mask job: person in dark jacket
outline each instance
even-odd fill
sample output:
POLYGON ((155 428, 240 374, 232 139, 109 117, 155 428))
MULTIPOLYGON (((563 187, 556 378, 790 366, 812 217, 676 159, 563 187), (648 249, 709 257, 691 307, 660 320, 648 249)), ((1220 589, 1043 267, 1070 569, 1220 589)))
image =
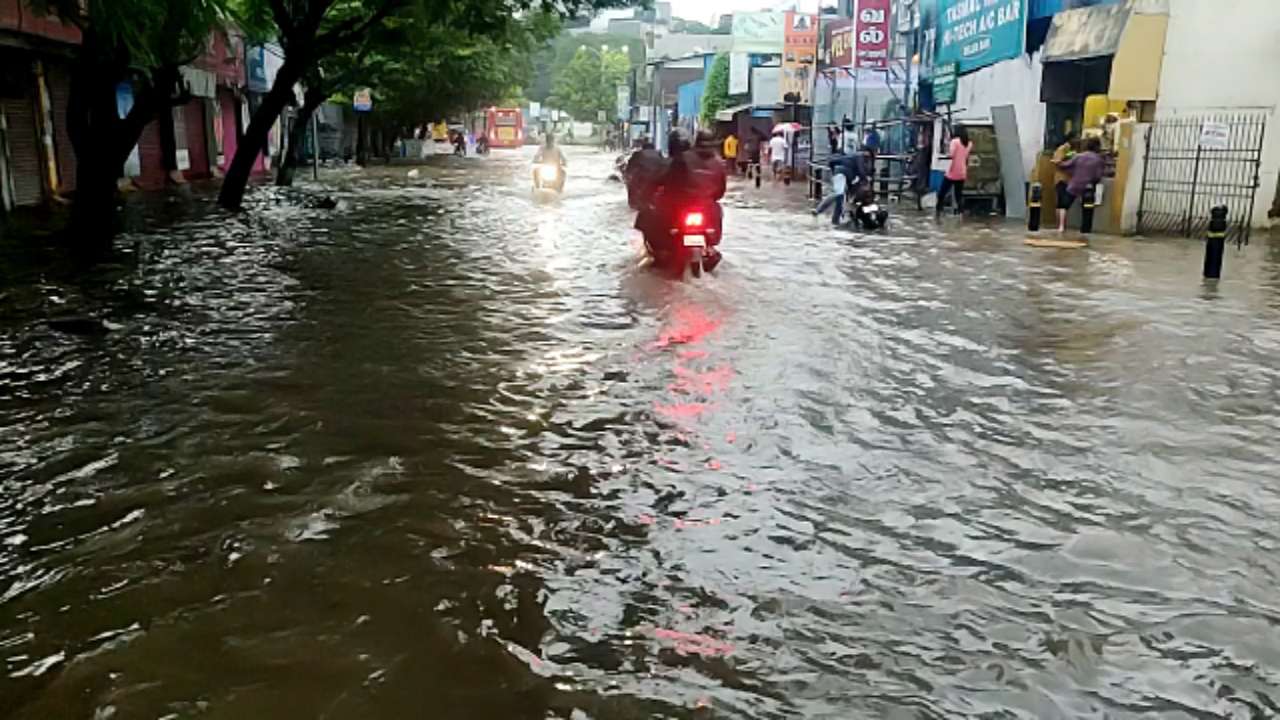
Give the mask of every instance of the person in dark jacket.
MULTIPOLYGON (((672 252, 671 237, 667 230, 675 225, 676 215, 681 209, 693 206, 710 210, 712 214, 709 225, 718 231, 713 237, 707 239, 709 247, 718 244, 721 218, 718 202, 725 194, 727 181, 723 168, 716 155, 714 138, 709 135, 699 138, 698 148, 691 147, 686 133, 681 128, 671 132, 668 143, 670 159, 666 173, 662 175, 654 190, 652 199, 641 206, 635 225, 644 235, 651 252, 661 260, 672 252)), ((709 267, 714 265, 715 260, 709 260, 709 267)))
POLYGON ((841 224, 846 196, 852 188, 856 190, 864 181, 868 180, 860 155, 846 155, 838 152, 829 159, 828 165, 832 174, 832 192, 822 200, 813 212, 815 216, 820 214, 834 203, 835 207, 832 218, 832 225, 841 224))
POLYGON ((667 171, 669 162, 655 148, 653 142, 644 137, 639 144, 641 148, 628 159, 625 178, 628 194, 629 205, 634 209, 640 209, 651 199, 653 192, 661 178, 667 171))

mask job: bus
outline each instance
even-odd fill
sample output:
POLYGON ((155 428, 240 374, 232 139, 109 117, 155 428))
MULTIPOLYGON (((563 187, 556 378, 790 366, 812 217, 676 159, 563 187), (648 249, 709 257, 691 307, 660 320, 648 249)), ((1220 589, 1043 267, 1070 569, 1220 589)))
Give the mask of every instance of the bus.
POLYGON ((491 147, 501 147, 512 148, 524 146, 525 133, 523 117, 521 110, 517 108, 490 108, 487 112, 486 129, 491 147))

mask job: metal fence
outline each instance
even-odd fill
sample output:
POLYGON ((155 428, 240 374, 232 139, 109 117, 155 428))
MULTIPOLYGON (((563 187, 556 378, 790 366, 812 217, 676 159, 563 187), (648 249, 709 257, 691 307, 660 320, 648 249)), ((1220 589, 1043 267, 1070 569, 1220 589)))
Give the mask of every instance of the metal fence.
POLYGON ((1267 117, 1258 113, 1225 115, 1175 118, 1155 122, 1148 130, 1146 138, 1146 162, 1138 215, 1138 230, 1143 235, 1179 235, 1195 238, 1206 231, 1212 207, 1226 205, 1230 223, 1229 240, 1247 244, 1259 185, 1259 175, 1267 117))

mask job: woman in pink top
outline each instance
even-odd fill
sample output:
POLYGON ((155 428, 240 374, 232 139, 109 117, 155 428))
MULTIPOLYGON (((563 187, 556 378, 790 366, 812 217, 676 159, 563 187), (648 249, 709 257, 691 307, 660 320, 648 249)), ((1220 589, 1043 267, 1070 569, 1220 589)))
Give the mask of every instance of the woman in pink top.
POLYGON ((965 127, 957 126, 954 132, 954 136, 950 144, 950 165, 944 176, 943 182, 937 198, 936 215, 941 217, 949 192, 954 188, 955 206, 958 213, 963 211, 963 196, 964 186, 967 179, 967 172, 972 145, 965 127))

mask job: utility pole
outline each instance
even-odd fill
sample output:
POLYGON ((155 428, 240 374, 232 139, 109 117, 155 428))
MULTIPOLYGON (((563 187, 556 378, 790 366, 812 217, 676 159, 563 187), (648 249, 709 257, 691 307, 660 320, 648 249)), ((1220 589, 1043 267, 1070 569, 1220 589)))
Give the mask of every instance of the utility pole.
POLYGON ((318 114, 323 106, 316 108, 312 115, 313 163, 313 179, 318 181, 319 161, 320 150, 319 141, 319 123, 318 114))

